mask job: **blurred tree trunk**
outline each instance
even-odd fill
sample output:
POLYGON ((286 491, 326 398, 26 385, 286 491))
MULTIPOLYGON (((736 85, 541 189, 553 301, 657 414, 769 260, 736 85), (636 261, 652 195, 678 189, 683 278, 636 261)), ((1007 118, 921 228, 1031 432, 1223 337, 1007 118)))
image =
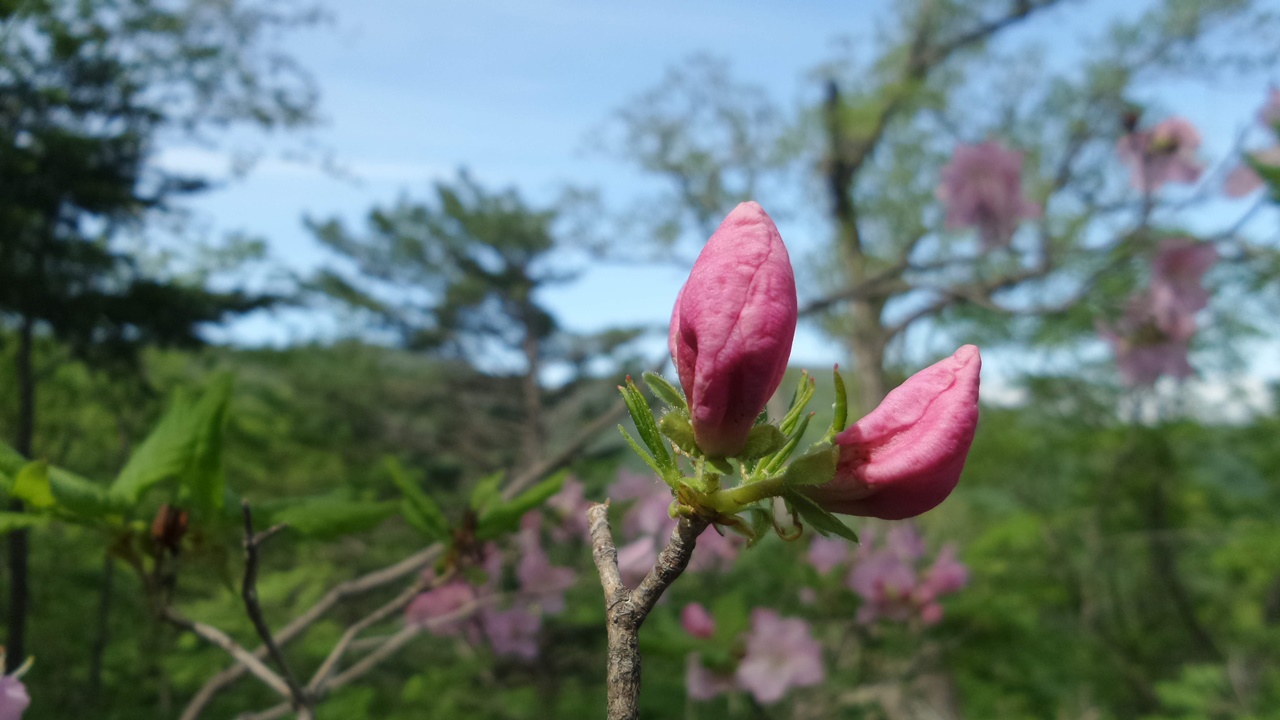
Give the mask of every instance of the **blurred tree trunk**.
POLYGON ((540 346, 538 329, 535 325, 537 321, 537 312, 530 302, 526 301, 522 303, 521 313, 524 330, 522 349, 526 362, 526 372, 522 380, 525 415, 522 437, 521 461, 526 468, 534 464, 541 458, 545 442, 545 427, 541 389, 539 382, 540 364, 540 346))

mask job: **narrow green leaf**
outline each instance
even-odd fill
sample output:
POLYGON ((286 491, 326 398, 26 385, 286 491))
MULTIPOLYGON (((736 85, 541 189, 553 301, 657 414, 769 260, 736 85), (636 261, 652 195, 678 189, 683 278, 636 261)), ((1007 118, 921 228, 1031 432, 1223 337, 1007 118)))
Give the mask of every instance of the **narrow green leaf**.
POLYGON ((678 447, 688 453, 693 454, 698 451, 691 424, 687 414, 678 410, 672 410, 663 415, 659 423, 660 432, 668 438, 678 447))
POLYGON ((645 371, 642 376, 648 388, 667 405, 674 409, 688 411, 687 402, 680 390, 673 385, 662 376, 650 371, 645 371))
POLYGON ((380 524, 397 510, 397 502, 357 501, 337 496, 320 496, 306 499, 273 513, 272 521, 287 523, 289 527, 307 536, 326 539, 367 531, 380 524))
POLYGON ((521 519, 526 513, 540 506, 549 498, 561 489, 568 474, 568 471, 561 471, 531 487, 505 504, 499 506, 480 516, 477 523, 476 538, 483 540, 492 539, 518 530, 521 519))
POLYGON ((791 406, 779 424, 780 430, 790 436, 804 416, 805 409, 811 400, 815 392, 814 381, 806 371, 802 371, 791 406))
POLYGON ((833 438, 845 429, 848 411, 846 386, 839 372, 838 365, 833 370, 833 379, 836 398, 834 405, 832 422, 828 434, 828 438, 833 438))
POLYGON ((450 534, 449 523, 436 502, 422 490, 398 461, 393 457, 387 456, 383 464, 392 481, 403 494, 402 512, 409 523, 431 540, 446 540, 450 534))
POLYGON ((624 439, 636 454, 661 478, 671 486, 671 483, 663 469, 657 463, 652 456, 647 453, 631 435, 627 431, 623 425, 619 424, 618 429, 624 439))
POLYGON ((858 538, 855 532, 847 526, 834 515, 821 507, 810 498, 798 492, 786 492, 783 497, 808 525, 824 536, 834 534, 856 543, 858 538))
POLYGON ((774 455, 768 458, 764 465, 764 470, 770 474, 780 469, 798 446, 802 439, 812 418, 812 413, 803 417, 788 440, 786 445, 774 455))
POLYGON ((788 487, 804 485, 815 485, 829 482, 834 476, 839 457, 839 448, 829 445, 824 445, 805 454, 795 460, 787 468, 783 476, 783 484, 788 487))
POLYGON ((38 510, 49 509, 57 503, 52 493, 49 477, 49 468, 45 461, 30 462, 19 471, 13 481, 11 492, 12 496, 25 502, 30 508, 38 510))
POLYGON ((749 433, 746 445, 743 451, 738 454, 738 460, 753 460, 763 457, 780 449, 787 443, 787 438, 778 427, 768 424, 754 426, 749 433))
POLYGON ((662 437, 647 401, 628 375, 625 386, 619 388, 641 439, 649 449, 652 456, 664 473, 665 469, 675 467, 666 444, 662 437))

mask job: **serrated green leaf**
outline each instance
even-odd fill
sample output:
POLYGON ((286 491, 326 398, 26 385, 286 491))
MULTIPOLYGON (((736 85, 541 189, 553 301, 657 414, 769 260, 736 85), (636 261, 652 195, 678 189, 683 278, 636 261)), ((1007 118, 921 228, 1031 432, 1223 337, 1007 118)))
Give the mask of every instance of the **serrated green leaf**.
POLYGON ((386 457, 384 461, 384 466, 393 482, 404 496, 401 506, 402 513, 411 526, 423 533, 429 540, 440 541, 448 539, 450 535, 449 523, 436 502, 422 490, 398 461, 392 457, 386 457))
POLYGON ((624 426, 620 424, 617 427, 624 439, 634 452, 661 478, 671 486, 671 481, 668 477, 663 468, 659 466, 652 456, 644 450, 634 438, 629 434, 624 426))
POLYGON ((659 428, 661 433, 672 441, 677 447, 686 452, 692 454, 698 451, 691 424, 687 415, 679 410, 674 410, 664 414, 659 422, 659 428))
POLYGON ((669 451, 662 437, 647 401, 631 379, 627 377, 625 386, 619 388, 641 440, 649 450, 654 460, 662 470, 658 473, 663 476, 667 469, 675 467, 669 451))
POLYGON ((541 505, 549 498, 561 489, 569 471, 561 471, 536 484, 510 501, 493 509, 479 517, 477 524, 476 537, 482 540, 492 539, 518 530, 521 519, 526 513, 541 505))
POLYGON ((40 526, 46 523, 50 519, 46 516, 41 516, 23 512, 18 512, 0 511, 0 533, 7 533, 12 531, 26 529, 40 526))
POLYGON ((48 509, 57 504, 51 489, 47 462, 42 461, 30 462, 19 471, 13 481, 11 489, 11 495, 27 504, 30 508, 38 510, 48 509))
POLYGON ((787 443, 787 438, 778 427, 768 424, 754 426, 750 431, 745 447, 737 456, 741 460, 753 460, 763 457, 780 449, 787 443))
POLYGON ((839 457, 839 448, 834 446, 826 445, 813 450, 798 458, 788 466, 783 476, 783 484, 788 487, 806 485, 815 485, 829 482, 834 477, 839 457))
POLYGON ((222 435, 233 379, 228 373, 218 375, 197 398, 185 393, 176 394, 169 409, 150 434, 131 456, 111 487, 112 493, 135 504, 148 488, 175 476, 190 493, 195 507, 213 511, 222 505, 224 480, 221 457, 222 435))
POLYGON ((302 500, 274 513, 271 520, 276 523, 287 523, 290 528, 310 537, 329 539, 370 530, 384 521, 397 510, 397 502, 367 501, 358 501, 336 496, 321 496, 302 500))
POLYGON ((824 536, 834 534, 856 543, 858 538, 855 532, 847 526, 834 515, 821 507, 810 498, 798 492, 785 492, 783 497, 808 525, 824 536))
POLYGON ((642 376, 648 388, 659 398, 670 407, 674 409, 688 411, 687 401, 679 390, 662 376, 650 371, 645 371, 642 376))
POLYGON ((500 485, 504 477, 504 472, 498 471, 479 480, 471 494, 469 502, 471 509, 479 514, 484 512, 495 503, 500 501, 500 485))

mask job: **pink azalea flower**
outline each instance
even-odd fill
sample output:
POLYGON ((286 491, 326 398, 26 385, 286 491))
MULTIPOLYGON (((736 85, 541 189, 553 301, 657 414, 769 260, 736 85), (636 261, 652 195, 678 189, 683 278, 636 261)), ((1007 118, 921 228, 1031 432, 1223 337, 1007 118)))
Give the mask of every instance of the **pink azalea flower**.
POLYGON ((716 672, 705 668, 702 664, 700 654, 692 653, 686 657, 686 689, 689 697, 695 700, 710 700, 718 695, 736 690, 736 682, 733 674, 716 672))
POLYGON ((989 141, 974 145, 957 145, 949 162, 940 171, 941 181, 936 190, 936 196, 945 206, 944 225, 948 229, 976 228, 979 232, 984 249, 1008 246, 1021 220, 1040 217, 1040 206, 1025 197, 1021 184, 1022 152, 1006 149, 1000 142, 989 141))
POLYGON ((412 624, 425 626, 430 633, 439 636, 449 636, 458 634, 466 619, 461 618, 444 624, 427 624, 436 618, 452 614, 471 603, 477 598, 476 590, 463 580, 455 580, 418 595, 406 609, 406 621, 412 624))
POLYGON ((21 720, 24 712, 30 704, 30 698, 25 687, 19 678, 11 676, 0 676, 0 720, 21 720))
POLYGON ((1195 313, 1208 306, 1209 292, 1201 286, 1203 275, 1217 262, 1218 254, 1215 246, 1209 243, 1199 243, 1187 238, 1170 238, 1162 241, 1152 264, 1149 294, 1150 310, 1157 328, 1171 339, 1185 342, 1195 333, 1195 313))
POLYGON ((613 501, 618 502, 643 498, 652 495, 657 488, 666 488, 661 486, 658 480, 651 475, 633 472, 626 469, 618 470, 617 479, 609 486, 608 495, 613 501))
POLYGON ((780 383, 787 366, 797 319, 797 300, 794 276, 787 251, 773 222, 758 204, 746 201, 732 211, 705 245, 676 301, 669 332, 669 347, 688 401, 695 439, 702 451, 711 456, 732 457, 742 450, 754 421, 780 383))
POLYGON ((574 538, 590 543, 589 526, 585 513, 592 503, 585 498, 585 486, 578 480, 569 477, 564 483, 559 491, 547 500, 546 505, 560 520, 560 525, 551 529, 551 537, 558 542, 565 542, 574 538))
POLYGON ((549 559, 538 538, 536 531, 530 534, 526 531, 521 533, 521 556, 516 569, 516 574, 521 594, 534 603, 544 612, 553 614, 561 612, 565 607, 564 592, 575 583, 576 574, 572 568, 552 566, 549 559))
POLYGON ((779 701, 790 688, 812 686, 821 683, 825 676, 822 663, 821 646, 812 636, 808 624, 800 619, 782 619, 773 609, 755 608, 751 615, 751 629, 746 641, 746 652, 735 674, 738 684, 753 695, 760 704, 770 704, 779 701))
POLYGON ((519 657, 528 660, 536 659, 539 653, 537 637, 541 627, 541 615, 523 607, 514 607, 504 611, 487 608, 480 613, 479 618, 482 632, 494 653, 501 656, 519 657))
POLYGON ((714 528, 708 528, 699 538, 686 570, 696 572, 707 570, 724 570, 730 567, 747 541, 744 537, 735 533, 727 532, 723 535, 714 528))
MULTIPOLYGON (((1228 197, 1237 198, 1245 197, 1262 188, 1266 183, 1250 164, 1242 162, 1229 172, 1224 182, 1223 191, 1228 197)), ((1255 163, 1270 167, 1280 167, 1280 144, 1266 149, 1248 154, 1255 163)))
POLYGON ((957 560, 955 547, 951 544, 942 548, 931 567, 926 571, 922 584, 930 598, 959 591, 968 584, 968 569, 957 560))
POLYGON ((618 565, 620 574, 623 581, 628 587, 634 589, 653 568, 656 563, 657 553, 655 537, 646 535, 618 549, 618 565))
POLYGON ((862 598, 863 602, 858 611, 857 620, 864 624, 871 624, 882 618, 900 622, 904 622, 910 619, 915 609, 913 598, 916 586, 916 576, 913 567, 890 552, 881 551, 872 554, 856 563, 846 580, 848 587, 862 598))
POLYGON ((836 539, 826 538, 815 534, 810 543, 807 556, 809 563, 821 574, 826 574, 836 567, 845 563, 848 558, 848 542, 842 539, 836 539))
POLYGON ((956 486, 975 432, 978 416, 978 392, 981 361, 978 348, 968 345, 957 350, 955 354, 919 372, 893 391, 869 414, 834 438, 841 451, 835 477, 827 484, 804 487, 804 492, 831 512, 895 519, 913 517, 938 505, 956 486))
POLYGON ((686 605, 681 612, 681 624, 683 629, 692 636, 700 638, 711 638, 715 633, 715 622, 709 612, 701 604, 694 602, 686 605))
POLYGON ((1111 346, 1122 382, 1130 386, 1152 386, 1161 375, 1182 379, 1193 376, 1195 371, 1189 363, 1187 342, 1169 339, 1157 333, 1122 334, 1100 323, 1098 330, 1101 337, 1111 346))
POLYGON ((924 556, 926 550, 924 539, 918 532, 912 523, 894 524, 885 535, 885 549, 903 562, 912 563, 924 556))
POLYGON ((1154 192, 1166 183, 1192 183, 1199 179, 1203 168, 1196 156, 1201 140, 1199 133, 1189 121, 1180 117, 1170 117, 1149 130, 1135 131, 1119 139, 1117 146, 1117 154, 1130 171, 1130 180, 1133 187, 1144 192, 1154 192))

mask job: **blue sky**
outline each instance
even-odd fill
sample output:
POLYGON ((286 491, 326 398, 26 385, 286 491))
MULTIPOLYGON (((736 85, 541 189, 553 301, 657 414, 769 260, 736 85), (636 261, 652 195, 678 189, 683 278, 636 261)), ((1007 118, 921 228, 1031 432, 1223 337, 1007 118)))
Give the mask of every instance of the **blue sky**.
MULTIPOLYGON (((534 203, 549 201, 564 183, 599 186, 619 200, 645 187, 634 170, 585 149, 585 134, 624 102, 657 83, 667 68, 698 52, 727 59, 735 78, 763 86, 786 108, 814 94, 807 72, 836 53, 838 38, 862 47, 892 3, 817 1, 786 3, 716 0, 694 3, 665 0, 627 4, 562 0, 555 3, 512 0, 329 2, 335 23, 288 38, 288 48, 313 74, 321 91, 322 126, 307 132, 307 139, 333 155, 359 182, 328 175, 316 165, 283 160, 280 148, 299 146, 298 138, 251 138, 237 145, 261 148, 263 154, 252 173, 192 202, 208 233, 243 231, 266 238, 277 264, 304 272, 326 257, 301 224, 302 216, 340 217, 357 226, 369 208, 404 196, 426 198, 432 180, 449 178, 464 164, 487 187, 514 185, 534 203)), ((675 267, 594 266, 574 284, 550 291, 543 297, 570 330, 593 330, 617 324, 664 324, 683 275, 675 267)), ((1262 100, 1262 86, 1244 81, 1237 86, 1169 85, 1154 88, 1157 102, 1189 117, 1205 131, 1207 156, 1222 151, 1262 100)), ((1104 21, 1072 3, 1014 35, 1017 41, 1040 40, 1059 62, 1086 52, 1080 38, 1097 32, 1104 21)), ((285 343, 332 332, 315 314, 285 313, 255 317, 237 324, 226 337, 248 343, 285 343)), ((225 175, 229 161, 225 151, 173 145, 160 156, 167 167, 225 175)), ((840 359, 837 346, 802 326, 793 358, 803 363, 826 364, 840 359)), ((784 238, 793 246, 816 242, 807 227, 792 234, 783 225, 784 238)), ((1109 8, 1096 1, 1084 7, 1109 8)))

